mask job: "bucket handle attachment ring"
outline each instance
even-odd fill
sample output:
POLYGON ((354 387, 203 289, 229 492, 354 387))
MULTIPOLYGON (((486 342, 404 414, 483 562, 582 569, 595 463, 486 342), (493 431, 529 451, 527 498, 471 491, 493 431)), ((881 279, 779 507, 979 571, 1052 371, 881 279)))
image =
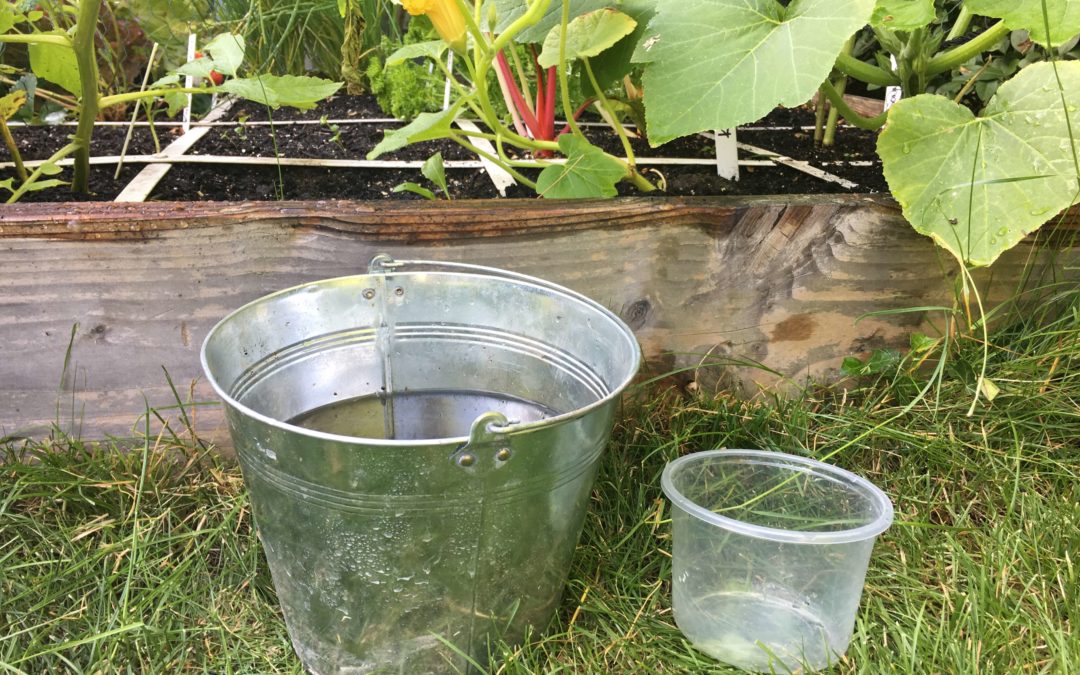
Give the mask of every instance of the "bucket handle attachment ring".
POLYGON ((472 470, 480 463, 482 467, 498 468, 510 460, 513 455, 508 436, 512 426, 520 422, 516 420, 510 420, 502 412, 490 411, 478 416, 472 423, 468 441, 464 444, 451 456, 451 460, 461 469, 472 470))

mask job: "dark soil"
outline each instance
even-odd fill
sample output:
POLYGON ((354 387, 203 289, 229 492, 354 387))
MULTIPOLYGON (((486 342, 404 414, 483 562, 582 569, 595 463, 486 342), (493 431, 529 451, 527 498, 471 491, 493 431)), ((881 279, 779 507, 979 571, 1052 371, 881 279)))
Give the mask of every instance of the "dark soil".
MULTIPOLYGON (((666 185, 666 192, 656 191, 653 195, 711 195, 878 192, 887 190, 874 149, 877 134, 841 125, 835 147, 814 146, 812 135, 813 114, 808 109, 778 109, 763 120, 737 132, 738 141, 800 160, 857 183, 860 187, 854 191, 783 166, 741 168, 741 181, 733 182, 720 178, 710 165, 644 167, 654 183, 666 185), (851 161, 872 162, 871 166, 850 166, 851 161)), ((214 127, 188 154, 263 157, 362 159, 383 138, 383 132, 401 126, 393 122, 334 125, 334 120, 386 118, 372 98, 338 96, 307 112, 283 108, 272 112, 273 126, 250 123, 268 120, 266 107, 239 101, 226 118, 242 124, 236 127, 214 127), (316 124, 287 124, 299 120, 314 120, 316 124)), ((394 193, 392 188, 406 181, 428 184, 418 170, 315 168, 192 164, 176 164, 152 194, 153 200, 379 199, 421 199, 409 192, 394 193)), ((63 146, 74 127, 13 127, 13 133, 25 159, 44 159, 63 146)), ((637 157, 714 158, 715 146, 711 139, 694 135, 652 149, 644 139, 631 140, 637 157)), ((486 173, 472 169, 446 169, 453 197, 492 198, 498 196, 486 173)), ((143 165, 125 165, 119 180, 112 180, 115 165, 92 166, 90 200, 112 200, 143 165)), ((446 160, 470 160, 476 157, 451 141, 436 141, 407 147, 379 159, 422 160, 439 150, 446 160)), ((94 156, 119 155, 126 127, 102 127, 94 131, 94 156)), ((623 155, 618 137, 605 126, 587 126, 586 132, 592 142, 614 154, 623 155)), ((152 154, 154 146, 147 128, 136 128, 127 154, 152 154)), ((52 201, 73 198, 63 187, 25 195, 24 201, 52 201)), ((158 127, 162 145, 167 145, 179 132, 179 127, 158 127)), ((533 191, 523 187, 512 189, 507 196, 530 197, 533 191)), ((640 194, 630 184, 619 184, 620 195, 640 194)), ((0 144, 0 161, 9 161, 7 149, 0 144)), ((0 181, 12 175, 11 170, 0 170, 0 181)), ((70 168, 57 178, 70 181, 70 168)), ((740 150, 740 159, 754 157, 740 150)))

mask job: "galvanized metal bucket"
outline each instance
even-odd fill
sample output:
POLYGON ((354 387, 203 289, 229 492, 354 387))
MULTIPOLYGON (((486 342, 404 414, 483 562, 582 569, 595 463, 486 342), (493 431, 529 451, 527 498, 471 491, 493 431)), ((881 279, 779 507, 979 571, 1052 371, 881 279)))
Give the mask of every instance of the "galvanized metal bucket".
POLYGON ((530 628, 543 629, 557 605, 581 528, 599 457, 609 439, 618 398, 638 370, 641 353, 630 329, 608 310, 584 296, 538 279, 484 267, 421 261, 395 261, 379 255, 367 274, 315 282, 275 293, 240 308, 213 328, 202 347, 203 368, 225 404, 230 431, 252 499, 254 516, 294 647, 311 673, 460 672, 487 658, 490 640, 519 641, 530 628))

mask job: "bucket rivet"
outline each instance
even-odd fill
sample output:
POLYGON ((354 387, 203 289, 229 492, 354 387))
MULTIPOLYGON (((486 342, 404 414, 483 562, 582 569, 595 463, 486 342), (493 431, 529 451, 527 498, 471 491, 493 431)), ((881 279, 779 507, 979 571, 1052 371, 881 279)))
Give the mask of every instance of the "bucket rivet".
POLYGON ((364 290, 362 294, 364 298, 369 300, 374 298, 376 293, 374 289, 369 289, 364 290))
POLYGON ((405 292, 403 287, 397 287, 395 290, 395 295, 400 297, 404 295, 405 292))
POLYGON ((510 459, 511 455, 511 450, 507 447, 503 447, 497 451, 496 456, 496 460, 504 462, 510 459))
POLYGON ((462 467, 468 467, 472 466, 475 462, 475 457, 471 454, 462 454, 457 461, 458 465, 462 467))

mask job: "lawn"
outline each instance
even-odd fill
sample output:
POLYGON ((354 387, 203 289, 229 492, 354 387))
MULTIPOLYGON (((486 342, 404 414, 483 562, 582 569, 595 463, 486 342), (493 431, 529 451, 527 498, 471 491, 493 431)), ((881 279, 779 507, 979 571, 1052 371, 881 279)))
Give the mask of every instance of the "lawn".
MULTIPOLYGON (((854 640, 836 672, 1080 673, 1080 382, 1080 291, 1070 288, 1039 304, 998 316, 987 347, 980 336, 955 335, 947 346, 949 359, 938 369, 940 351, 881 360, 883 372, 788 394, 763 394, 748 400, 665 389, 659 382, 642 384, 627 404, 603 463, 562 605, 550 628, 521 647, 495 646, 491 672, 714 673, 725 669, 686 644, 670 613, 670 512, 658 485, 664 463, 684 453, 719 447, 772 449, 822 458, 863 475, 884 489, 896 506, 896 523, 879 540, 872 557, 854 640), (999 394, 967 415, 984 358, 999 394)), ((45 442, 2 441, 0 508, 0 668, 8 672, 303 672, 292 652, 256 536, 239 468, 200 444, 177 422, 176 431, 128 448, 58 436, 45 442)))

